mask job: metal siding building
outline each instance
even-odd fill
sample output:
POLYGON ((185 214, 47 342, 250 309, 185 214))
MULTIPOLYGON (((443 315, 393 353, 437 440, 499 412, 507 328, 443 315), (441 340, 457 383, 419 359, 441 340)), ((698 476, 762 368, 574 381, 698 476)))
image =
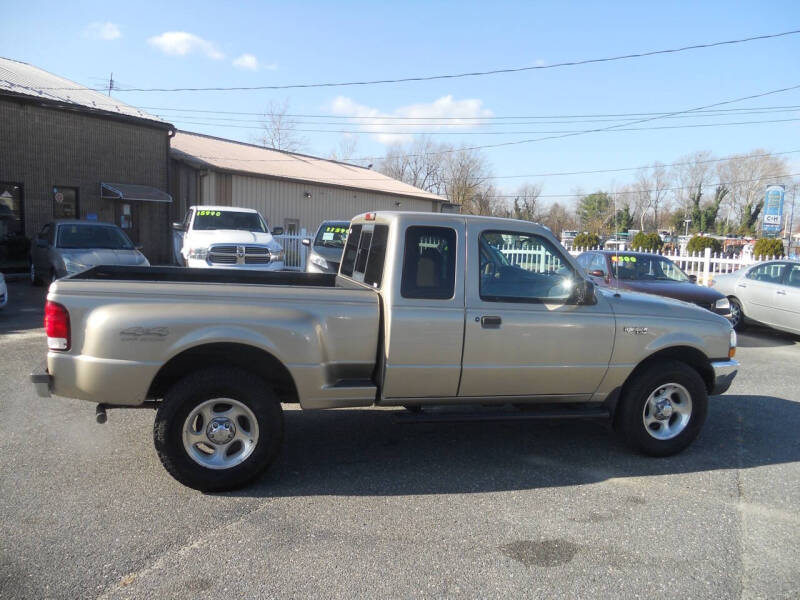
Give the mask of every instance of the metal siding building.
POLYGON ((281 226, 289 233, 305 230, 311 234, 322 221, 330 219, 348 220, 358 214, 375 210, 398 210, 440 212, 445 199, 366 168, 305 155, 278 151, 257 146, 191 133, 177 132, 172 141, 172 194, 176 201, 173 214, 174 220, 180 220, 189 205, 226 205, 258 209, 272 227, 281 226))

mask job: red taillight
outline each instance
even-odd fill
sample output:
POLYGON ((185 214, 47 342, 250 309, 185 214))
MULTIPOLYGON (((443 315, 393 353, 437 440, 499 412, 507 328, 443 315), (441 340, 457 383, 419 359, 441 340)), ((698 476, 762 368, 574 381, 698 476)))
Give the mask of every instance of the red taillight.
POLYGON ((374 212, 370 212, 365 214, 365 220, 368 221, 374 221, 376 217, 376 215, 374 212))
POLYGON ((49 349, 64 351, 69 350, 71 345, 70 322, 69 313, 65 307, 55 302, 47 301, 45 307, 44 325, 49 349))

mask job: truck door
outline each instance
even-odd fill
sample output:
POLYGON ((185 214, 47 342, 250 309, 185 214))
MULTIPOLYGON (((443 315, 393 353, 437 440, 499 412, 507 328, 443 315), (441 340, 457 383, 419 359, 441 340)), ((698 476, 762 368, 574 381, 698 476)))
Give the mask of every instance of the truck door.
POLYGON ((614 316, 608 303, 599 295, 595 305, 578 305, 571 299, 574 282, 580 277, 557 245, 545 237, 531 233, 505 229, 487 229, 486 223, 470 223, 468 227, 467 284, 464 353, 459 397, 509 396, 522 399, 539 397, 588 398, 598 387, 608 367, 614 340, 614 316))
POLYGON ((392 398, 451 398, 457 396, 460 372, 464 327, 464 289, 463 276, 465 264, 464 235, 464 220, 455 218, 444 226, 430 226, 421 221, 419 225, 410 224, 403 230, 397 230, 395 265, 402 263, 402 269, 394 269, 391 300, 384 305, 386 329, 384 342, 385 360, 385 372, 382 397, 390 403, 392 398))

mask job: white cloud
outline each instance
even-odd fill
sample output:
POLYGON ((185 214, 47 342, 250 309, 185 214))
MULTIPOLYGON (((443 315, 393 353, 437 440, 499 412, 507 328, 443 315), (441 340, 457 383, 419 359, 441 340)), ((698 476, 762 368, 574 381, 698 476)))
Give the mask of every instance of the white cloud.
POLYGON ((256 57, 251 54, 245 53, 236 58, 232 63, 234 67, 244 70, 258 71, 260 67, 259 63, 256 57))
POLYGON ((478 99, 455 100, 450 94, 429 103, 419 103, 398 108, 391 112, 383 112, 378 109, 358 104, 349 98, 341 96, 334 99, 330 106, 331 111, 342 116, 356 117, 353 122, 365 132, 372 133, 380 143, 387 144, 407 141, 413 137, 413 132, 432 133, 456 129, 468 129, 477 126, 473 119, 493 116, 493 112, 483 107, 483 102, 478 99), (378 133, 387 130, 391 130, 398 133, 378 133), (401 116, 405 119, 395 119, 401 116), (402 133, 407 129, 409 133, 402 133))
POLYGON ((220 51, 214 43, 193 34, 187 32, 177 31, 169 31, 148 39, 148 43, 160 50, 165 54, 173 56, 184 56, 195 53, 201 53, 214 60, 220 60, 224 58, 224 54, 220 51))
POLYGON ((118 25, 110 22, 93 22, 88 25, 85 30, 85 35, 90 38, 94 39, 109 40, 119 39, 122 35, 118 25))

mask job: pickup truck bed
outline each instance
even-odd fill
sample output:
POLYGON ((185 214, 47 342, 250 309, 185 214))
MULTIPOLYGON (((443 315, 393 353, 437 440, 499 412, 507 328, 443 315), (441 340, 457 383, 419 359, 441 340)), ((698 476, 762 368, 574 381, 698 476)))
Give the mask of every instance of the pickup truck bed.
POLYGON ((97 266, 67 278, 71 280, 131 281, 163 282, 246 284, 315 287, 335 287, 337 283, 337 275, 284 271, 280 272, 262 271, 250 271, 227 269, 194 269, 179 267, 139 267, 97 266))

